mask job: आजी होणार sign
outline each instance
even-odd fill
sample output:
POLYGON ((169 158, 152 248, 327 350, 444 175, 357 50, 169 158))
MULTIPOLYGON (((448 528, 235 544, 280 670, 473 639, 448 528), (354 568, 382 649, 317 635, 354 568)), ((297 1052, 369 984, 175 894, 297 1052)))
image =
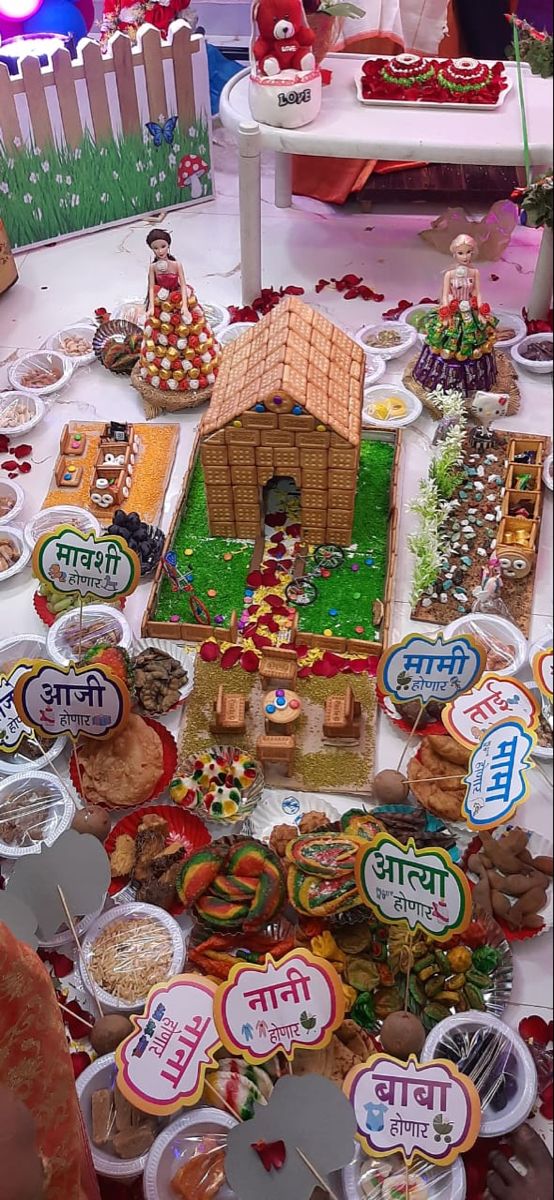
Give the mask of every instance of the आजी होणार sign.
POLYGON ((424 706, 429 700, 449 701, 461 692, 467 691, 482 675, 485 665, 485 653, 465 634, 446 640, 440 632, 434 639, 420 634, 410 634, 401 642, 388 647, 379 660, 377 682, 379 690, 397 704, 418 701, 424 706))
POLYGON ((471 829, 492 828, 507 821, 528 795, 528 783, 527 772, 533 764, 528 757, 536 742, 536 735, 526 730, 521 721, 514 719, 500 723, 488 731, 473 752, 470 759, 468 773, 464 780, 466 791, 462 807, 462 815, 471 829))
POLYGON ((74 526, 61 526, 40 536, 35 546, 32 559, 33 572, 40 581, 51 585, 58 591, 64 593, 77 593, 82 597, 93 595, 100 601, 108 601, 128 595, 134 591, 140 580, 141 568, 139 558, 123 539, 113 535, 98 536, 93 532, 84 533, 74 526))
POLYGON ((127 687, 106 668, 99 665, 76 667, 72 665, 63 667, 46 660, 36 660, 31 669, 19 676, 14 691, 15 706, 23 721, 30 725, 37 733, 52 738, 64 734, 76 741, 80 735, 108 739, 127 723, 130 710, 130 699, 127 687))
POLYGON ((130 1103, 141 1110, 159 1116, 171 1115, 183 1107, 195 1104, 202 1096, 206 1070, 217 1066, 214 1054, 221 1044, 213 1015, 214 996, 217 985, 205 977, 183 974, 154 987, 149 994, 143 1015, 131 1018, 137 1029, 117 1047, 115 1058, 118 1071, 117 1086, 130 1103))
POLYGON ((439 848, 417 848, 412 838, 404 846, 388 833, 377 835, 369 845, 361 850, 356 862, 356 879, 360 895, 371 910, 386 923, 406 923, 411 931, 420 930, 437 940, 448 938, 467 927, 471 918, 471 893, 466 877, 453 863, 448 853, 439 848))
POLYGON ((527 730, 536 730, 539 718, 539 708, 535 698, 525 685, 509 677, 489 673, 482 677, 479 681, 469 692, 459 695, 443 709, 441 716, 446 729, 456 741, 470 748, 478 744, 489 729, 507 717, 519 719, 527 730))
POLYGON ((0 753, 9 756, 14 755, 25 737, 33 738, 34 734, 32 729, 24 724, 15 705, 14 696, 14 690, 18 679, 32 669, 32 662, 18 662, 8 674, 0 674, 0 753))
POLYGON ((322 1048, 328 1044, 335 1029, 341 1024, 344 1014, 344 997, 339 977, 331 964, 303 949, 288 952, 277 964, 269 954, 264 965, 239 963, 232 966, 227 982, 221 985, 215 997, 214 1012, 216 1024, 223 1044, 229 1051, 240 1055, 248 1062, 254 1065, 264 1062, 281 1050, 288 1059, 293 1058, 295 1048, 310 1049, 322 1048))
POLYGON ((365 1153, 371 1156, 385 1157, 399 1151, 408 1167, 417 1156, 441 1166, 449 1164, 473 1145, 479 1133, 481 1110, 478 1094, 472 1082, 460 1073, 452 1062, 439 1059, 420 1064, 412 1054, 406 1063, 382 1053, 376 1053, 364 1064, 351 1070, 344 1081, 343 1088, 355 1111, 357 1127, 357 1137, 365 1153))
POLYGON ((532 661, 532 667, 534 679, 541 692, 547 699, 551 701, 553 696, 553 648, 549 647, 538 651, 534 654, 532 661))

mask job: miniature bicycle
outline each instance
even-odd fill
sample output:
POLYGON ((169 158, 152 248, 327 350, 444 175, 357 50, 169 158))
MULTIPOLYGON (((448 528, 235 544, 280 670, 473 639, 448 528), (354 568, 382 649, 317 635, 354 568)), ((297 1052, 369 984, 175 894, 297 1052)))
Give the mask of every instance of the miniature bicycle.
POLYGON ((344 560, 344 551, 340 546, 333 544, 323 544, 315 547, 312 555, 301 556, 306 565, 312 559, 314 565, 298 578, 293 580, 286 586, 285 593, 286 599, 292 604, 298 606, 306 606, 314 603, 318 595, 318 589, 313 581, 323 576, 323 572, 330 572, 340 567, 344 560))

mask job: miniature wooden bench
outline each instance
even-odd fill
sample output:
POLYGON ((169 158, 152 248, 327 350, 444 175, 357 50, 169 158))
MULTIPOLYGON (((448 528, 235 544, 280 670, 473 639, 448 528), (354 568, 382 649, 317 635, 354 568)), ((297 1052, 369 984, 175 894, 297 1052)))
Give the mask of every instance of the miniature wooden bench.
POLYGON ((323 727, 324 737, 331 739, 359 739, 361 730, 361 704, 355 700, 352 688, 348 687, 343 694, 333 694, 326 699, 324 712, 323 727))
POLYGON ((292 768, 296 746, 295 736, 264 735, 258 738, 256 745, 256 755, 262 766, 271 763, 276 764, 283 763, 285 767, 285 772, 288 776, 292 768))
POLYGON ((210 731, 215 734, 224 734, 228 733, 241 734, 245 733, 245 718, 249 708, 247 700, 242 694, 225 693, 223 685, 220 685, 213 707, 214 716, 210 724, 210 731))
POLYGON ((262 656, 259 666, 259 674, 264 689, 272 682, 276 682, 294 690, 297 678, 298 662, 296 652, 291 649, 282 649, 271 651, 262 656))

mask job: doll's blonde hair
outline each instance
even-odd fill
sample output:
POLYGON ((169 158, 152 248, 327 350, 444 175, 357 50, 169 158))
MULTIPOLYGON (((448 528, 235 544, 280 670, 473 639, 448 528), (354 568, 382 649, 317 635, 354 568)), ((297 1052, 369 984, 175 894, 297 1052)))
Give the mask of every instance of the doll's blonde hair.
POLYGON ((461 233, 451 242, 449 249, 452 254, 463 245, 467 245, 472 250, 477 249, 477 244, 474 238, 470 235, 461 233))

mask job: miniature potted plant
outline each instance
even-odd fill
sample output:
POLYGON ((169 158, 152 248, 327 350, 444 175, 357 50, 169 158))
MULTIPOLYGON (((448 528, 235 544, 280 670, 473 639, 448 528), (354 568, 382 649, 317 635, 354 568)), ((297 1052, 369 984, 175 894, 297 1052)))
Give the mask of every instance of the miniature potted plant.
POLYGON ((345 19, 350 18, 358 18, 364 16, 364 10, 346 0, 304 0, 304 8, 308 24, 315 35, 315 41, 312 49, 316 59, 318 66, 340 39, 345 19))

